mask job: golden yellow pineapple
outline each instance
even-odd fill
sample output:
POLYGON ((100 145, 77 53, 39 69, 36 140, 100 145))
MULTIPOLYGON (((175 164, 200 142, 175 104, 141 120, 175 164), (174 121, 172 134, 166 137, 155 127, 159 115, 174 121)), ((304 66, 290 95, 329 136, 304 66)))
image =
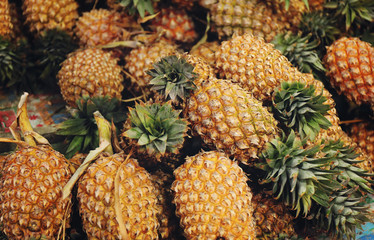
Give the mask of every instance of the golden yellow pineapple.
POLYGON ((200 136, 207 145, 214 146, 216 149, 225 151, 228 154, 245 163, 250 163, 252 159, 257 159, 264 148, 266 143, 274 138, 277 134, 277 122, 269 111, 260 102, 238 85, 228 80, 213 79, 209 79, 201 84, 193 93, 188 100, 184 112, 191 124, 191 128, 200 136))
POLYGON ((157 231, 159 227, 157 216, 159 210, 157 207, 157 199, 155 193, 155 189, 149 175, 143 168, 139 166, 136 160, 131 157, 127 159, 126 155, 118 153, 110 156, 103 154, 92 164, 89 167, 79 182, 78 187, 79 210, 82 218, 84 229, 90 239, 120 239, 120 228, 123 227, 126 231, 130 239, 158 239, 158 235, 157 231), (115 209, 116 200, 120 207, 119 214, 115 209), (118 181, 118 197, 116 194, 115 185, 118 181), (123 223, 118 222, 119 217, 123 219, 123 223))
POLYGON ((152 19, 149 26, 152 30, 156 32, 161 33, 168 39, 175 42, 190 43, 195 41, 198 37, 197 33, 195 29, 195 25, 192 19, 185 10, 186 9, 180 8, 169 7, 165 8, 161 8, 158 15, 152 19))
POLYGON ((252 193, 246 182, 248 180, 243 170, 239 167, 237 163, 229 159, 224 153, 217 151, 211 151, 209 152, 202 152, 194 156, 186 158, 186 162, 174 171, 175 179, 172 185, 172 189, 175 195, 174 200, 176 207, 176 212, 180 219, 180 224, 184 230, 184 233, 187 239, 215 239, 219 238, 230 239, 255 239, 255 222, 253 216, 252 193))
POLYGON ((224 38, 229 38, 236 34, 241 35, 248 33, 264 38, 269 43, 277 34, 282 32, 286 29, 290 29, 290 24, 286 22, 282 22, 264 2, 253 0, 220 0, 216 3, 211 5, 210 11, 211 15, 213 29, 218 32, 219 37, 224 38))
POLYGON ((25 16, 26 22, 29 26, 31 32, 42 33, 44 30, 58 28, 66 31, 72 34, 72 30, 79 15, 78 12, 78 3, 74 0, 62 0, 58 1, 42 0, 25 0, 22 7, 23 9, 23 15, 25 16))
POLYGON ((351 101, 359 105, 365 103, 374 104, 374 49, 372 45, 355 37, 342 37, 334 42, 333 44, 327 47, 327 52, 324 58, 325 66, 332 85, 339 93, 344 95, 351 101))
POLYGON ((84 12, 81 17, 78 18, 76 25, 75 32, 80 42, 81 46, 88 47, 92 47, 100 45, 104 45, 116 41, 125 40, 129 38, 129 32, 127 29, 136 25, 135 21, 129 16, 120 13, 114 10, 109 10, 100 8, 102 9, 94 9, 88 12, 84 12))
POLYGON ((13 34, 13 25, 11 19, 9 4, 8 0, 2 0, 0 3, 0 36, 7 38, 10 38, 13 34))
POLYGON ((256 224, 256 239, 278 239, 281 235, 286 236, 290 238, 297 235, 296 234, 293 224, 294 217, 291 214, 288 208, 281 202, 274 199, 274 197, 269 195, 265 193, 259 193, 254 195, 252 199, 253 209, 253 214, 256 224))
POLYGON ((108 96, 111 98, 121 98, 121 93, 124 87, 123 84, 123 77, 121 73, 121 68, 117 63, 117 59, 113 58, 110 53, 98 48, 88 48, 86 49, 81 49, 71 53, 63 63, 57 77, 59 81, 58 83, 60 87, 62 96, 67 103, 72 106, 76 106, 76 101, 83 96, 88 96, 92 97, 97 96, 108 96))
POLYGON ((27 93, 22 96, 15 126, 19 125, 24 135, 25 142, 21 141, 15 136, 17 140, 18 148, 15 152, 6 156, 4 167, 1 172, 0 191, 0 220, 3 225, 3 230, 9 239, 38 239, 42 237, 49 239, 57 239, 58 234, 64 232, 69 225, 71 206, 71 195, 64 199, 62 197, 62 188, 68 181, 72 175, 70 171, 67 159, 60 153, 52 149, 47 140, 33 131, 27 115, 27 109, 26 105, 27 97, 27 93))
POLYGON ((145 88, 148 84, 151 78, 147 75, 146 71, 152 68, 153 64, 160 60, 163 57, 175 54, 178 48, 179 47, 175 44, 163 39, 155 42, 152 41, 131 50, 125 57, 125 64, 124 68, 131 76, 131 82, 133 85, 135 90, 138 92, 140 88, 145 88))
POLYGON ((98 125, 100 141, 101 143, 99 149, 104 145, 104 152, 99 152, 95 151, 98 156, 91 159, 87 157, 81 168, 75 172, 77 178, 72 178, 72 180, 77 179, 83 172, 83 176, 79 179, 77 195, 79 207, 79 211, 82 218, 83 228, 87 234, 89 239, 158 239, 158 230, 160 225, 157 218, 160 213, 160 209, 157 201, 156 190, 149 173, 144 168, 140 167, 136 159, 122 152, 114 153, 113 149, 110 143, 113 139, 111 125, 99 112, 95 112, 94 117, 98 125), (95 161, 89 165, 84 164, 91 160, 95 161))

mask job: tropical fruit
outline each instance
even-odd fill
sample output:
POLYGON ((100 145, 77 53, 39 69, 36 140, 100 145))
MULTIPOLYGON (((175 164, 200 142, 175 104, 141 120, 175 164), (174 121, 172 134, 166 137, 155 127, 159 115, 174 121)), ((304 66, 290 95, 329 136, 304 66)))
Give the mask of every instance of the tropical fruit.
MULTIPOLYGON (((79 180, 77 194, 79 209, 82 220, 84 230, 87 234, 89 239, 158 239, 158 232, 159 226, 158 217, 160 208, 158 206, 155 187, 148 172, 138 164, 137 160, 122 152, 115 153, 111 144, 113 137, 111 124, 96 110, 94 117, 98 125, 101 147, 106 143, 102 150, 97 152, 93 158, 87 157, 82 165, 82 167, 75 172, 77 177, 82 176, 79 180), (87 166, 87 161, 95 161, 87 166)), ((76 178, 72 178, 73 183, 76 178)))
POLYGON ((63 0, 59 1, 41 0, 24 0, 22 6, 23 10, 23 14, 25 17, 25 23, 29 25, 30 31, 38 34, 44 31, 44 30, 57 28, 65 30, 71 34, 73 34, 73 29, 76 20, 79 16, 78 11, 78 3, 74 0, 63 0))
POLYGON ((130 33, 128 30, 136 25, 135 21, 129 16, 120 13, 114 10, 101 9, 94 9, 88 12, 84 12, 81 17, 79 17, 76 24, 75 32, 80 42, 80 45, 84 47, 92 47, 101 45, 105 45, 116 41, 127 40, 129 37, 130 33))
POLYGON ((117 59, 113 58, 110 53, 98 48, 89 48, 85 49, 80 49, 70 53, 67 59, 62 63, 62 67, 58 73, 57 77, 59 81, 58 83, 63 97, 67 104, 76 107, 76 101, 83 96, 88 96, 92 97, 96 96, 107 96, 111 98, 121 98, 121 93, 124 87, 123 84, 123 77, 121 73, 121 68, 117 63, 117 59))
POLYGON ((368 43, 354 37, 342 37, 334 42, 333 44, 327 47, 327 52, 324 58, 324 61, 331 84, 339 93, 347 97, 347 99, 359 105, 365 103, 370 104, 374 104, 374 72, 373 68, 374 52, 374 48, 368 43))
POLYGON ((187 239, 215 239, 219 238, 232 239, 255 239, 255 222, 253 216, 252 193, 246 182, 248 180, 242 169, 238 166, 237 162, 230 160, 224 153, 217 151, 211 151, 209 152, 202 152, 194 156, 186 158, 186 162, 174 171, 175 179, 172 185, 172 189, 175 195, 174 202, 176 205, 176 212, 180 219, 180 223, 184 230, 184 233, 187 239))
POLYGON ((19 115, 17 120, 23 133, 28 133, 33 132, 33 135, 25 135, 25 142, 21 141, 15 141, 19 146, 15 152, 6 156, 5 163, 1 172, 0 195, 0 218, 3 225, 3 230, 9 239, 38 239, 44 237, 50 239, 56 239, 60 231, 65 231, 69 226, 71 203, 71 197, 62 198, 62 188, 68 181, 72 174, 70 171, 67 159, 60 153, 51 148, 47 140, 33 131, 28 119, 26 106, 27 94, 23 94, 18 111, 19 115))

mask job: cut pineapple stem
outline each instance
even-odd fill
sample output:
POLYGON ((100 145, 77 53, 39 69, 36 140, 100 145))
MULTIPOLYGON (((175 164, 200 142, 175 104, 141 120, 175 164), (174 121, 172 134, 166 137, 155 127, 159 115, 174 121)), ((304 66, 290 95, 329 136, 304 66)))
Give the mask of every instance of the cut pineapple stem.
POLYGON ((30 122, 27 111, 27 98, 29 94, 26 91, 21 97, 20 101, 18 105, 17 114, 17 119, 14 121, 17 121, 22 133, 24 134, 24 139, 28 144, 32 146, 36 146, 36 143, 34 139, 29 133, 33 131, 33 129, 30 122))
POLYGON ((21 142, 22 140, 17 128, 19 127, 24 137, 24 142, 31 146, 35 146, 39 144, 45 144, 49 145, 49 144, 48 140, 39 134, 34 131, 32 127, 28 116, 27 109, 27 98, 29 94, 26 91, 21 97, 18 105, 17 112, 17 117, 15 121, 13 122, 9 128, 11 132, 11 133, 17 142, 21 142))
MULTIPOLYGON (((112 134, 111 133, 111 125, 102 115, 99 111, 95 111, 93 114, 98 127, 99 137, 100 141, 100 145, 105 142, 107 142, 111 143, 112 134)), ((111 144, 109 144, 104 150, 104 152, 106 152, 110 154, 111 155, 113 155, 113 149, 111 144)))

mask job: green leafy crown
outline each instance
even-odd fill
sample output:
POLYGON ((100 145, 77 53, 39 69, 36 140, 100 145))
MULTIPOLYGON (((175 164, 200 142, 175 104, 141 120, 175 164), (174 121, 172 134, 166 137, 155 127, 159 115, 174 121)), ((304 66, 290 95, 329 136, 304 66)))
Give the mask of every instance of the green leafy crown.
POLYGON ((121 109, 119 100, 115 98, 103 97, 83 97, 77 101, 77 108, 72 110, 72 118, 61 123, 58 127, 56 134, 67 136, 68 146, 66 150, 64 151, 67 158, 71 158, 76 152, 86 153, 95 148, 98 147, 99 143, 98 129, 93 113, 98 110, 104 117, 107 120, 114 123, 119 128, 121 123, 126 119, 127 114, 121 109))
POLYGON ((130 108, 128 121, 131 121, 131 126, 124 134, 124 136, 137 141, 138 146, 149 154, 154 155, 156 158, 169 153, 177 153, 179 148, 182 146, 187 129, 187 122, 183 119, 179 118, 180 111, 174 110, 170 103, 163 103, 162 105, 157 103, 147 104, 143 103, 141 104, 136 104, 135 108, 130 108))
POLYGON ((1 36, 0 37, 0 86, 5 87, 9 87, 13 85, 21 79, 24 73, 22 65, 22 60, 16 45, 1 36))
POLYGON ((274 116, 287 128, 291 128, 298 131, 301 137, 309 137, 313 140, 321 128, 327 129, 331 124, 324 116, 330 108, 330 106, 324 104, 326 98, 320 94, 321 95, 315 95, 315 88, 313 85, 306 87, 305 84, 298 82, 283 82, 280 88, 274 92, 273 102, 274 116))
POLYGON ((151 89, 157 91, 167 100, 171 99, 173 102, 184 101, 189 95, 191 90, 196 88, 194 81, 197 77, 197 73, 193 72, 194 66, 188 63, 185 58, 172 55, 163 58, 152 66, 155 67, 146 73, 151 76, 152 80, 150 81, 151 89))

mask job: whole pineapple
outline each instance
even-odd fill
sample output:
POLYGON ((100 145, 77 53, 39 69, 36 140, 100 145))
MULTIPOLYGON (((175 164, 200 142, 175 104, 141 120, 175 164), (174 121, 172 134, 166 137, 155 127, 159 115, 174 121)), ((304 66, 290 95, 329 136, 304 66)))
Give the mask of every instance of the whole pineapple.
POLYGON ((0 2, 0 36, 7 38, 10 38, 13 34, 13 25, 11 19, 9 4, 8 0, 4 0, 0 2))
POLYGON ((63 0, 59 1, 41 0, 24 0, 22 6, 23 10, 23 14, 25 17, 25 22, 29 25, 30 31, 39 34, 45 30, 50 29, 59 28, 73 34, 73 27, 75 26, 75 22, 79 15, 78 12, 78 3, 74 0, 63 0))
POLYGON ((327 70, 327 74, 330 78, 331 85, 341 94, 347 97, 351 101, 359 105, 366 103, 374 105, 374 72, 373 68, 374 56, 374 48, 368 43, 354 37, 343 37, 333 42, 333 44, 327 47, 327 52, 324 58, 324 63, 327 70))
MULTIPOLYGON (((122 152, 115 154, 110 143, 112 139, 111 128, 109 122, 98 112, 94 112, 95 118, 98 125, 100 139, 101 143, 108 143, 103 152, 101 152, 92 164, 88 166, 83 176, 79 179, 77 197, 79 201, 79 211, 81 215, 84 229, 90 239, 158 239, 158 231, 159 226, 158 217, 160 209, 157 202, 156 191, 149 173, 144 168, 140 167, 136 159, 122 152)), ((76 173, 80 173, 78 169, 76 173)))
POLYGON ((78 18, 76 25, 75 32, 80 42, 80 45, 84 47, 92 47, 100 45, 105 45, 117 41, 124 40, 128 39, 130 32, 126 29, 130 29, 131 27, 135 27, 136 24, 132 17, 126 16, 114 10, 109 10, 100 8, 102 9, 93 9, 88 12, 84 12, 81 17, 78 18))
POLYGON ((255 239, 255 224, 253 216, 252 193, 246 182, 248 180, 242 169, 238 166, 237 162, 230 160, 224 153, 217 151, 211 151, 209 152, 202 152, 194 156, 186 158, 186 162, 174 171, 175 179, 172 185, 172 189, 174 193, 174 202, 176 206, 176 212, 180 219, 180 223, 187 239, 215 239, 219 238, 232 239, 255 239))
POLYGON ((110 53, 98 48, 89 48, 85 49, 79 49, 69 54, 67 59, 62 64, 61 68, 57 74, 58 82, 62 95, 67 104, 76 107, 76 101, 83 96, 88 96, 92 97, 96 96, 107 96, 111 98, 121 98, 121 93, 124 88, 123 83, 123 77, 121 73, 122 69, 117 63, 117 59, 113 58, 110 53))
MULTIPOLYGON (((3 225, 3 230, 10 239, 28 239, 45 237, 49 239, 56 239, 60 230, 64 231, 69 224, 71 201, 70 197, 62 199, 62 188, 68 181, 72 175, 70 171, 68 162, 62 154, 52 149, 47 140, 35 133, 32 135, 25 135, 25 142, 16 141, 19 145, 18 149, 13 153, 6 157, 4 166, 1 173, 0 194, 0 220, 3 225)), ((29 121, 28 120, 26 104, 27 94, 24 94, 21 98, 18 118, 17 120, 23 133, 33 132, 29 121)))

